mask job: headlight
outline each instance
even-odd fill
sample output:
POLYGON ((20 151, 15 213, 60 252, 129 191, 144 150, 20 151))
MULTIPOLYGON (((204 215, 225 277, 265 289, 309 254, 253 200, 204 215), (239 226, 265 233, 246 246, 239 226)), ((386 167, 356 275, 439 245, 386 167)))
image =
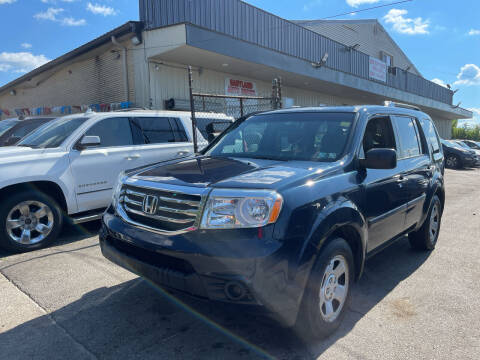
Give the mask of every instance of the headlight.
POLYGON ((212 229, 253 228, 262 227, 268 224, 275 223, 279 216, 283 203, 283 197, 274 191, 262 190, 234 190, 214 189, 210 195, 206 205, 201 225, 201 229, 212 229))
POLYGON ((126 177, 125 172, 121 172, 118 177, 115 184, 112 196, 112 202, 113 208, 116 208, 118 204, 119 199, 123 183, 124 178, 126 177))

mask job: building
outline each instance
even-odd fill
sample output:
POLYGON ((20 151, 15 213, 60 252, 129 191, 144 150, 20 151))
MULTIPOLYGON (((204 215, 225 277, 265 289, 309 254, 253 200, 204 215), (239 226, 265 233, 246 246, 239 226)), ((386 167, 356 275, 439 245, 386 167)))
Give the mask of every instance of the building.
POLYGON ((471 118, 472 112, 452 105, 453 92, 424 78, 377 20, 347 21, 288 21, 239 0, 140 0, 140 21, 128 23, 42 66, 0 88, 0 109, 35 112, 47 108, 65 112, 92 105, 103 109, 131 102, 137 106, 163 109, 167 99, 185 100, 189 98, 186 65, 193 66, 194 87, 203 92, 221 94, 228 92, 228 81, 240 80, 250 84, 252 93, 263 96, 271 93, 272 79, 282 77, 284 104, 304 106, 370 104, 380 104, 387 99, 419 106, 435 120, 442 137, 450 138, 451 120, 471 118))

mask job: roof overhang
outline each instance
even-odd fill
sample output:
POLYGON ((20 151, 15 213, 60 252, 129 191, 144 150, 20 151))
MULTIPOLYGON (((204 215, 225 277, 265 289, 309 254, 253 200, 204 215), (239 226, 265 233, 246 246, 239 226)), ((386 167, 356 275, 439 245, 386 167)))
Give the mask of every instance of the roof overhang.
POLYGON ((310 62, 221 34, 189 24, 185 24, 185 43, 167 51, 160 51, 156 54, 151 54, 150 60, 166 61, 204 68, 270 82, 273 78, 281 76, 284 85, 358 100, 358 104, 382 104, 386 99, 418 106, 433 117, 438 117, 446 119, 467 119, 474 116, 470 111, 452 106, 441 102, 397 89, 378 82, 372 81, 325 67, 314 68, 310 62), (228 63, 228 67, 223 66, 228 63))

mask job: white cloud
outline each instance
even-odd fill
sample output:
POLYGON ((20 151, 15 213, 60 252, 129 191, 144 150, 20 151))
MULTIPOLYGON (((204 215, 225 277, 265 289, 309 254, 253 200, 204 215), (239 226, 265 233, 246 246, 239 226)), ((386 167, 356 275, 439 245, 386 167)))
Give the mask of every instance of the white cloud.
POLYGON ((476 29, 471 29, 468 33, 468 35, 472 36, 479 35, 480 35, 480 30, 476 29))
POLYGON ((364 4, 372 4, 377 3, 383 0, 346 0, 347 4, 351 6, 352 7, 357 7, 364 4))
POLYGON ((55 4, 59 2, 70 3, 72 3, 77 1, 79 0, 41 0, 42 3, 49 4, 55 4))
POLYGON ((62 8, 48 8, 46 11, 35 14, 34 16, 36 19, 54 21, 66 26, 81 26, 86 25, 86 19, 76 19, 72 17, 64 17, 62 18, 57 15, 63 14, 65 10, 62 8))
POLYGON ((5 4, 11 4, 17 1, 15 0, 0 0, 0 5, 5 4))
POLYGON ((480 108, 470 108, 466 109, 469 110, 473 112, 473 118, 471 119, 467 119, 459 120, 457 126, 458 127, 462 127, 467 126, 467 128, 472 128, 476 126, 480 126, 480 108))
POLYGON ((86 25, 86 20, 84 19, 75 19, 72 17, 66 17, 61 20, 61 24, 67 26, 82 26, 86 25))
POLYGON ((22 73, 30 71, 50 61, 51 60, 43 55, 34 55, 29 52, 18 52, 14 53, 2 52, 0 55, 0 71, 7 71, 19 73, 22 73))
POLYGON ((413 35, 418 34, 429 34, 429 27, 430 23, 428 19, 423 19, 422 17, 412 18, 404 17, 408 14, 408 10, 398 9, 391 9, 383 18, 385 22, 392 25, 393 30, 403 34, 413 35))
POLYGON ((435 78, 431 80, 433 82, 437 84, 446 88, 447 88, 447 84, 442 80, 438 78, 435 78))
POLYGON ((58 21, 57 16, 58 15, 65 11, 64 10, 63 8, 49 8, 44 12, 40 12, 34 15, 34 18, 38 19, 54 21, 58 21))
POLYGON ((32 44, 28 43, 23 43, 22 42, 21 47, 25 49, 29 49, 32 48, 32 44))
POLYGON ((460 69, 460 73, 456 76, 458 80, 453 84, 460 85, 468 85, 466 86, 475 85, 480 85, 480 67, 474 64, 466 64, 460 69))
POLYGON ((97 4, 93 4, 89 2, 86 9, 94 14, 98 15, 109 16, 115 15, 118 13, 117 12, 114 8, 103 5, 97 4))

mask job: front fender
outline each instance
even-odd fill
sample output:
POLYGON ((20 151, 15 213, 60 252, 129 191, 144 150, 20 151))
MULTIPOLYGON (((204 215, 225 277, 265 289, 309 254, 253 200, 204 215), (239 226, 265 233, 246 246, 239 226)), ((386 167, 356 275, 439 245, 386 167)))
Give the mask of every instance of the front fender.
POLYGON ((343 227, 347 227, 356 232, 356 238, 352 239, 345 239, 348 241, 357 242, 358 250, 355 254, 353 249, 356 266, 357 277, 359 277, 363 271, 366 254, 368 236, 367 221, 356 205, 350 200, 342 196, 335 200, 325 205, 316 218, 302 252, 300 262, 309 261, 312 266, 314 261, 323 248, 337 230, 343 227))

